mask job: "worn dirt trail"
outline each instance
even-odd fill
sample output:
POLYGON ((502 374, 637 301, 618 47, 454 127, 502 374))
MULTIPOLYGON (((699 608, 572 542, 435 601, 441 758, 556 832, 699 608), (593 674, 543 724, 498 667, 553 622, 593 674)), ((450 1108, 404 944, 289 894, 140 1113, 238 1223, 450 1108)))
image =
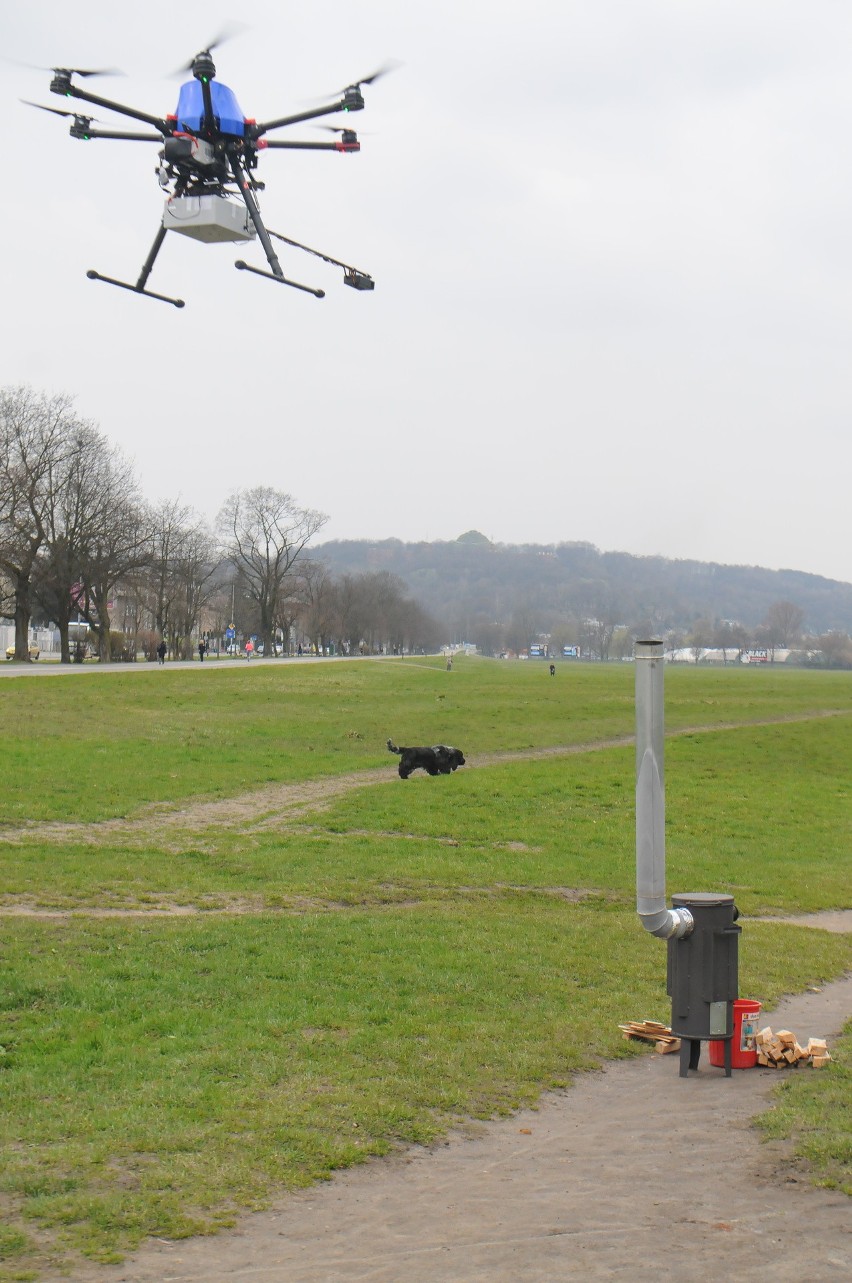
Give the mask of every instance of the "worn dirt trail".
MULTIPOLYGON (((678 1077, 678 1057, 650 1054, 579 1076, 571 1088, 544 1096, 539 1107, 500 1121, 472 1125, 431 1148, 415 1148, 340 1174, 327 1184, 279 1199, 270 1211, 245 1217, 236 1228, 212 1238, 150 1243, 122 1265, 78 1273, 78 1283, 392 1283, 553 1283, 672 1275, 715 1281, 750 1275, 783 1283, 845 1281, 852 1277, 852 1202, 844 1194, 812 1188, 803 1172, 781 1160, 786 1148, 761 1142, 749 1120, 766 1107, 779 1074, 772 1070, 735 1071, 730 1080, 703 1059, 697 1074, 678 1077)), ((852 1009, 851 976, 818 992, 788 999, 767 1015, 775 1026, 790 1027, 801 1036, 835 1036, 852 1009)))
MULTIPOLYGON (((90 823, 42 822, 0 828, 0 842, 17 842, 27 839, 63 842, 86 842, 150 840, 170 832, 208 827, 242 827, 249 831, 274 827, 297 820, 304 812, 320 810, 342 795, 395 778, 392 761, 389 767, 373 768, 294 783, 276 783, 226 799, 193 801, 180 804, 158 803, 142 808, 136 816, 90 823)), ((480 769, 506 763, 572 756, 633 745, 635 737, 627 735, 577 744, 501 751, 479 755, 463 769, 480 769)), ((666 739, 705 733, 793 723, 846 715, 842 710, 823 710, 773 718, 690 726, 667 732, 666 739)))

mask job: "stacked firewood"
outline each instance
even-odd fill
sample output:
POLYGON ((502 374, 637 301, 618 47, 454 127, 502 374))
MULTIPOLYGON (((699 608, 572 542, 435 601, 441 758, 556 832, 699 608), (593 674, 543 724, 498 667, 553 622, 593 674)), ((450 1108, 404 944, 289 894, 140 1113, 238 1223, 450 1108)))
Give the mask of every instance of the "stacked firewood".
POLYGON ((654 1043, 656 1051, 661 1054, 667 1054, 679 1051, 680 1047, 680 1039, 673 1035, 670 1027, 660 1022, 649 1020, 638 1022, 632 1021, 627 1024, 619 1025, 625 1040, 637 1039, 654 1043))
POLYGON ((774 1032, 769 1025, 755 1034, 755 1045, 758 1065, 776 1068, 784 1068, 808 1062, 815 1067, 822 1067, 831 1060, 825 1039, 810 1038, 805 1047, 801 1046, 793 1032, 784 1029, 774 1032))

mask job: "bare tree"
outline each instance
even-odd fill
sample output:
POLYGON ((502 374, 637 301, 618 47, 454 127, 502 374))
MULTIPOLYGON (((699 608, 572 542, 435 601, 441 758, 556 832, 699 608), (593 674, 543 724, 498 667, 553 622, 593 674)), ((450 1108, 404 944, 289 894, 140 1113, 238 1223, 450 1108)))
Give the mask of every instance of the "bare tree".
POLYGON ((74 449, 74 430, 77 426, 69 398, 62 395, 49 397, 25 387, 0 389, 0 571, 8 582, 10 595, 14 598, 15 637, 15 659, 25 661, 29 659, 28 641, 34 594, 33 579, 39 554, 46 540, 51 502, 67 457, 74 449))
POLYGON ((150 558, 148 573, 151 587, 152 613, 157 631, 168 640, 170 652, 188 657, 190 640, 198 622, 200 612, 218 590, 219 582, 212 538, 200 517, 178 500, 162 501, 151 513, 152 524, 150 558))
POLYGON ((137 482, 131 467, 116 448, 99 456, 92 506, 89 511, 81 552, 81 581, 78 598, 81 611, 97 635, 99 659, 107 662, 111 656, 110 628, 110 604, 116 587, 129 575, 147 564, 151 547, 151 517, 141 500, 137 482))
POLYGON ((0 615, 5 618, 9 617, 14 615, 14 607, 15 597, 14 586, 0 564, 0 615))
POLYGON ((483 655, 492 656, 499 654, 503 651, 505 629, 502 623, 492 620, 488 615, 479 615, 473 619, 470 640, 474 641, 483 655))
POLYGON ((852 638, 838 629, 819 636, 816 643, 823 663, 827 668, 852 669, 852 638))
POLYGON ((317 654, 322 654, 335 630, 337 619, 337 603, 335 585, 325 566, 321 562, 302 560, 299 573, 299 585, 304 604, 299 616, 303 631, 316 648, 317 654))
POLYGON ((710 646, 713 636, 713 629, 711 621, 704 619, 699 619, 694 622, 689 638, 689 644, 694 662, 698 665, 701 661, 705 652, 710 646))
POLYGON ((731 621, 721 621, 715 627, 712 638, 713 646, 722 649, 723 664, 728 664, 728 651, 732 649, 736 651, 736 659, 739 660, 749 643, 749 633, 741 624, 731 621))
POLYGON ((73 428, 70 445, 46 502, 44 546, 38 561, 37 596, 43 608, 56 624, 60 634, 60 657, 63 664, 71 661, 69 629, 72 616, 78 613, 77 600, 81 592, 82 560, 93 513, 97 511, 99 487, 103 478, 104 460, 110 456, 111 449, 105 437, 87 423, 77 423, 73 428))
POLYGON ((401 654, 405 650, 413 651, 419 648, 426 650, 435 647, 441 636, 441 628, 437 621, 412 598, 406 597, 399 602, 392 621, 391 647, 401 654))
POLYGON ((804 620, 804 611, 790 601, 780 601, 772 604, 767 611, 761 629, 767 645, 773 648, 788 648, 800 639, 804 620))
POLYGON ((312 592, 312 611, 330 635, 336 638, 338 652, 356 653, 363 647, 372 652, 384 649, 395 653, 435 644, 440 632, 440 625, 411 598, 406 595, 404 581, 386 572, 367 572, 356 576, 344 575, 337 581, 332 581, 323 567, 323 578, 317 577, 312 592))
POLYGON ((577 647, 581 634, 581 625, 579 620, 561 614, 556 620, 551 630, 551 652, 560 655, 564 654, 565 647, 577 647))
POLYGON ((395 618, 399 602, 403 598, 405 586, 403 580, 387 571, 380 571, 362 575, 360 585, 366 626, 364 639, 370 651, 375 652, 382 650, 392 639, 395 618))
POLYGON ((68 629, 70 617, 78 607, 98 634, 100 658, 110 658, 109 601, 119 579, 142 563, 147 529, 132 468, 93 426, 73 415, 68 396, 48 397, 23 387, 0 392, 0 566, 12 583, 15 597, 16 657, 28 658, 28 630, 35 592, 59 625, 62 660, 70 660, 68 629))
POLYGON ((151 595, 151 613, 156 631, 164 638, 168 628, 172 602, 175 591, 174 580, 175 549, 180 545, 183 518, 185 511, 177 500, 162 502, 151 510, 151 540, 150 561, 147 569, 151 595))
POLYGON ((362 586, 363 575, 343 574, 336 583, 336 630, 340 649, 346 652, 356 654, 368 631, 367 612, 362 586))
POLYGON ((268 487, 257 487, 233 493, 220 512, 218 522, 223 538, 225 554, 241 577, 247 594, 257 606, 259 629, 265 653, 271 653, 285 595, 285 584, 293 566, 309 542, 329 519, 324 514, 298 506, 291 495, 268 487))
POLYGON ((186 528, 175 566, 175 574, 178 590, 172 613, 172 629, 175 648, 181 647, 185 656, 189 657, 191 650, 191 640, 198 627, 202 610, 211 602, 219 587, 219 564, 213 553, 212 537, 203 525, 200 523, 186 528))
MULTIPOLYGON (((505 637, 509 648, 517 653, 525 651, 534 640, 540 630, 540 620, 532 605, 528 602, 519 602, 512 613, 505 631, 505 637)), ((456 640, 466 640, 464 637, 456 640)))

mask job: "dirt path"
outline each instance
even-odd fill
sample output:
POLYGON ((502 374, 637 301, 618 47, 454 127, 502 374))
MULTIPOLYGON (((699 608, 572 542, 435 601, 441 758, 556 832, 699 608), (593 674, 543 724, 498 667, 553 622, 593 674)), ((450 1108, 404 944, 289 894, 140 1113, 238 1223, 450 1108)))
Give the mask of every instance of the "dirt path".
MULTIPOLYGON (((17 842, 27 838, 42 841, 97 843, 103 841, 165 840, 167 834, 207 827, 243 827, 249 831, 275 827, 298 819, 304 812, 321 810, 339 797, 356 790, 394 779, 393 763, 388 767, 373 768, 294 783, 276 783, 226 799, 189 801, 178 806, 163 802, 142 808, 136 816, 93 823, 38 822, 0 829, 0 842, 17 842)), ((507 750, 479 755, 462 769, 477 769, 519 761, 531 761, 572 756, 633 745, 635 737, 629 735, 571 745, 507 750)), ((823 710, 774 718, 683 727, 666 733, 668 739, 698 734, 808 721, 846 715, 842 710, 823 710)))
MULTIPOLYGON (((75 1276, 79 1283, 380 1283, 550 1283, 678 1274, 704 1281, 753 1276, 784 1283, 852 1278, 852 1202, 843 1194, 812 1188, 797 1167, 782 1162, 784 1147, 762 1143, 749 1121, 766 1107, 779 1073, 769 1070, 736 1071, 729 1081, 703 1057, 698 1073, 680 1080, 677 1057, 650 1054, 579 1076, 571 1088, 546 1095, 538 1108, 495 1122, 472 1125, 432 1148, 419 1148, 339 1174, 332 1182, 280 1199, 272 1210, 244 1218, 237 1228, 213 1238, 150 1243, 121 1266, 88 1270, 75 1276)), ((803 1037, 836 1035, 852 1008, 851 976, 818 992, 785 1000, 766 1017, 803 1037)))

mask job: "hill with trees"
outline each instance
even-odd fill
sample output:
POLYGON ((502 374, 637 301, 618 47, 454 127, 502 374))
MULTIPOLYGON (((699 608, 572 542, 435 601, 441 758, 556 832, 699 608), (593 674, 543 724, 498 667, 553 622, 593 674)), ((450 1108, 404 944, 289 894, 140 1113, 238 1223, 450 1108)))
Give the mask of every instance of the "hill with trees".
POLYGON ((455 541, 407 543, 397 539, 324 542, 311 551, 335 575, 386 572, 399 578, 416 601, 443 625, 448 640, 475 642, 487 653, 504 648, 520 650, 541 634, 551 634, 555 643, 576 644, 582 631, 595 628, 612 636, 620 626, 632 635, 683 635, 684 641, 706 636, 706 644, 741 644, 769 628, 777 645, 786 645, 802 634, 816 637, 831 632, 852 633, 852 585, 797 571, 726 565, 601 551, 589 543, 564 543, 553 545, 496 545, 477 531, 468 531, 455 541))

